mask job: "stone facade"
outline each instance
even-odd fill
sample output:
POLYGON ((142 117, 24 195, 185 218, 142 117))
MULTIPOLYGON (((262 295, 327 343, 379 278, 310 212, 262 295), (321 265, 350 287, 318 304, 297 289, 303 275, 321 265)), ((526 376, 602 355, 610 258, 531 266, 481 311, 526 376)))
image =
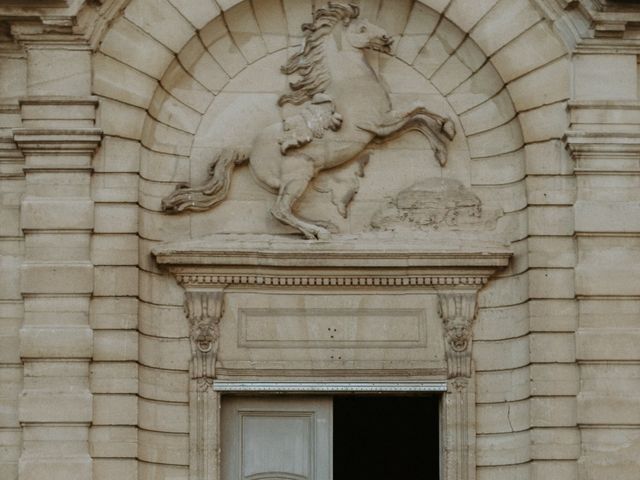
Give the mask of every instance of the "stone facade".
POLYGON ((357 391, 371 381, 379 389, 433 388, 443 398, 443 480, 637 479, 640 471, 640 85, 638 74, 640 8, 634 2, 603 0, 354 0, 351 7, 319 0, 8 0, 0 9, 0 479, 219 479, 219 396, 242 389, 357 391), (312 330, 328 321, 340 339, 312 330), (365 67, 351 79, 352 63, 365 67))

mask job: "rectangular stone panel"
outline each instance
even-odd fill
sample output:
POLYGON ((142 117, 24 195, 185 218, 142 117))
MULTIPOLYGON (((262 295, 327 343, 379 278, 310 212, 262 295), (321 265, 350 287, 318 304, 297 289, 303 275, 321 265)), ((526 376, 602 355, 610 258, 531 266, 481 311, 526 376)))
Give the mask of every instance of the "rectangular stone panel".
POLYGON ((446 365, 444 358, 441 320, 437 314, 435 295, 408 294, 392 296, 383 296, 370 293, 354 294, 328 294, 226 293, 225 313, 221 322, 221 337, 218 358, 222 369, 266 368, 303 369, 312 367, 323 369, 351 368, 374 369, 443 369, 446 365))

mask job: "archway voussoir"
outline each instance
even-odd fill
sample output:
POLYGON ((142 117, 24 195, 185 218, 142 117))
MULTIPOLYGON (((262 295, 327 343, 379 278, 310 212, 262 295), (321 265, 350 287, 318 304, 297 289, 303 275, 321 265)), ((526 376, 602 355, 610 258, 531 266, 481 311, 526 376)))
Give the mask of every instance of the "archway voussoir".
POLYGON ((520 113, 519 116, 523 135, 526 143, 546 141, 552 139, 560 139, 569 126, 569 118, 566 109, 566 102, 559 102, 554 104, 548 105, 532 110, 520 113))
POLYGON ((476 25, 469 34, 472 39, 479 45, 487 56, 491 55, 495 52, 542 19, 540 15, 534 8, 529 0, 500 0, 495 5, 476 25))
POLYGON ((125 18, 122 17, 116 20, 104 38, 100 48, 102 52, 116 59, 157 79, 161 78, 167 67, 174 58, 172 52, 125 18))
POLYGON ((496 4, 498 0, 475 0, 471 2, 467 0, 452 0, 445 13, 445 16, 458 26, 463 32, 469 32, 492 7, 496 4))
POLYGON ((494 55, 491 60, 505 82, 508 82, 556 59, 566 54, 564 45, 553 33, 546 23, 542 22, 537 24, 509 43, 494 55))
POLYGON ((170 3, 198 30, 202 28, 216 17, 219 16, 221 11, 215 0, 169 0, 170 3))
POLYGON ((157 80, 129 66, 103 54, 97 53, 93 58, 93 92, 104 97, 112 98, 119 101, 143 108, 147 108, 157 86, 157 80))
POLYGON ((527 110, 548 104, 568 99, 571 94, 570 90, 571 86, 571 66, 570 61, 566 56, 530 72, 506 85, 515 106, 518 111, 527 110))
POLYGON ((472 76, 450 93, 448 94, 447 99, 456 113, 460 114, 469 110, 486 101, 495 95, 502 89, 504 84, 500 76, 491 63, 489 61, 472 76))
POLYGON ((125 10, 124 16, 132 22, 175 53, 179 52, 186 43, 195 33, 193 26, 166 0, 132 0, 125 10))

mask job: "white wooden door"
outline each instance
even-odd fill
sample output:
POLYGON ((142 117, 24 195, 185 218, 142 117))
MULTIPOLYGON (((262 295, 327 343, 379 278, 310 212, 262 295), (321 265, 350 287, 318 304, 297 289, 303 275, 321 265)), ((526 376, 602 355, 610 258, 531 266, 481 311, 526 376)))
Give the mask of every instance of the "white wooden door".
POLYGON ((291 396, 287 397, 223 397, 222 408, 221 456, 222 460, 222 480, 332 480, 332 397, 313 397, 291 396))

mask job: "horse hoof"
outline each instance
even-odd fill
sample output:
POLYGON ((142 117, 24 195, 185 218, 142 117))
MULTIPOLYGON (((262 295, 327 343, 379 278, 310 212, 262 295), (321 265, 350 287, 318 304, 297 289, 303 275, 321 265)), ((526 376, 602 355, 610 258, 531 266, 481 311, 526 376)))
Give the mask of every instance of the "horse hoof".
POLYGON ((328 230, 324 229, 319 229, 316 234, 317 239, 320 240, 328 240, 331 238, 331 234, 328 230))

